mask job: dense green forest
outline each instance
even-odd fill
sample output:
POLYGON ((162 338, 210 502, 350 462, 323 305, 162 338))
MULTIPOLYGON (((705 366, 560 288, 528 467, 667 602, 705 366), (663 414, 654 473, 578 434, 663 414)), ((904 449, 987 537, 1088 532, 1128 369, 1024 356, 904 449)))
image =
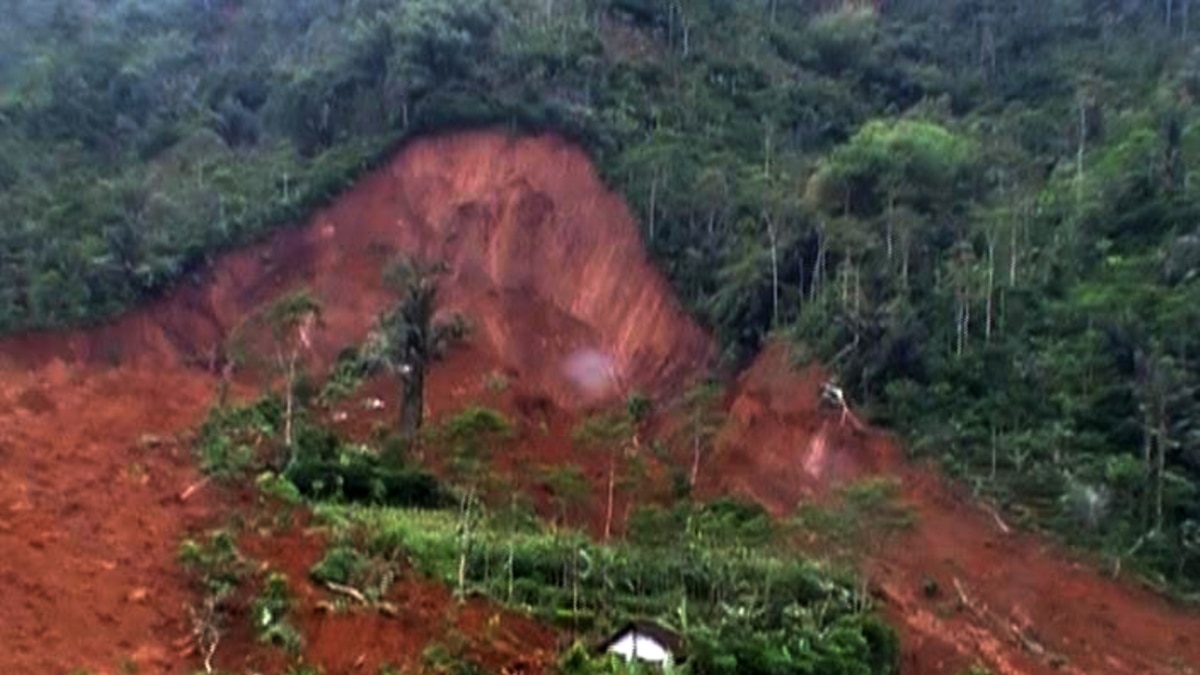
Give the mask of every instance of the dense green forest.
POLYGON ((0 331, 79 323, 106 317, 200 270, 215 252, 301 218, 412 134, 475 125, 558 130, 584 143, 639 215, 647 243, 685 300, 722 340, 729 363, 741 362, 774 330, 789 336, 836 369, 857 403, 908 436, 913 452, 938 457, 970 485, 1026 523, 1048 528, 1181 590, 1200 589, 1200 271, 1200 188, 1189 172, 1200 165, 1200 126, 1193 100, 1200 91, 1200 50, 1194 49, 1189 0, 903 0, 859 5, 790 0, 97 0, 3 0, 0 59, 0 331))

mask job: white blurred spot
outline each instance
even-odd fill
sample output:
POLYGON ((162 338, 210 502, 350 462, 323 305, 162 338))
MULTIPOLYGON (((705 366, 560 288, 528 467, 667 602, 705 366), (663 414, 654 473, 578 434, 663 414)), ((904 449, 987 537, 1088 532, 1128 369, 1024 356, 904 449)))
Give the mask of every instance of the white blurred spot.
POLYGON ((564 376, 582 392, 590 396, 602 396, 616 389, 619 385, 614 360, 607 355, 593 349, 583 349, 575 352, 565 359, 563 368, 564 376))

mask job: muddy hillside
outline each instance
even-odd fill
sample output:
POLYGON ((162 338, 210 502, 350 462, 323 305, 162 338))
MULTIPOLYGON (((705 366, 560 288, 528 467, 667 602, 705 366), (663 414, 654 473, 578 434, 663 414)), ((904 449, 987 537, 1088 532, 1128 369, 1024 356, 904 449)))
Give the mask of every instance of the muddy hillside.
MULTIPOLYGON (((314 334, 315 349, 327 362, 342 348, 360 342, 387 301, 380 270, 400 252, 448 264, 442 308, 463 314, 471 328, 470 344, 432 371, 430 405, 435 411, 491 371, 500 371, 522 395, 552 409, 564 435, 582 406, 638 388, 666 401, 712 361, 713 342, 686 314, 646 257, 636 224, 620 197, 605 188, 584 152, 556 137, 513 138, 481 131, 416 141, 307 222, 226 257, 158 301, 107 325, 71 332, 20 335, 0 342, 0 618, 0 673, 118 672, 132 662, 141 673, 190 672, 197 663, 188 655, 187 582, 174 557, 182 533, 220 512, 213 490, 182 502, 177 495, 199 481, 186 439, 211 404, 228 336, 282 293, 305 286, 324 304, 324 328, 314 334)), ((956 674, 976 662, 1002 673, 1180 673, 1200 669, 1200 618, 1142 590, 1114 581, 1038 538, 1010 531, 922 469, 909 467, 890 438, 846 425, 817 411, 818 368, 793 372, 782 348, 772 348, 736 382, 728 397, 729 416, 707 470, 707 492, 750 496, 784 519, 827 485, 878 472, 897 475, 918 520, 914 529, 879 552, 869 566, 872 586, 905 637, 904 672, 956 674), (927 578, 936 581, 942 595, 923 594, 927 578)), ((390 634, 388 627, 330 625, 311 635, 318 654, 332 653, 350 635, 390 634)), ((444 594, 416 585, 406 590, 432 616, 444 594)), ((552 639, 521 625, 513 634, 534 635, 539 649, 550 650, 552 639)), ((559 442, 549 436, 534 447, 552 462, 559 442)), ((353 668, 353 661, 331 665, 333 673, 353 668)))

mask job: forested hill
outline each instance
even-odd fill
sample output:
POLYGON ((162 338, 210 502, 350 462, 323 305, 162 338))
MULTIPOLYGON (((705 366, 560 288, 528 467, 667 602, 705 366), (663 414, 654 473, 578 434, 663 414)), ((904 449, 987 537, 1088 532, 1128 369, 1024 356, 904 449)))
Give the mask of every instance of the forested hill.
POLYGON ((684 298, 713 327, 736 362, 774 329, 788 333, 840 372, 855 400, 1021 519, 1055 529, 1182 590, 1200 587, 1200 237, 1199 124, 1193 99, 1200 91, 1200 63, 1187 0, 897 0, 876 5, 779 0, 3 0, 0 28, 0 331, 78 323, 109 316, 200 270, 215 252, 302 217, 413 133, 485 124, 560 131, 586 144, 641 217, 646 240, 684 298))

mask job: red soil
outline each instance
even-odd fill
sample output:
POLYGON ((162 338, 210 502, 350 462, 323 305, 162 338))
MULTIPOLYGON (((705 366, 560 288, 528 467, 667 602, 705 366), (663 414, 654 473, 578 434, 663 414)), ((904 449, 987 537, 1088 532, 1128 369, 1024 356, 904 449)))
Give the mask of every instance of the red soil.
MULTIPOLYGON (((413 570, 403 570, 385 598, 397 611, 392 617, 361 605, 331 613, 332 593, 308 581, 308 571, 325 552, 325 542, 320 533, 300 526, 283 532, 254 533, 244 538, 241 550, 273 571, 286 573, 297 608, 295 624, 305 639, 304 661, 319 664, 329 673, 377 673, 384 664, 411 672, 420 667, 423 650, 434 643, 460 651, 492 673, 542 673, 556 661, 559 644, 554 632, 519 613, 505 610, 476 597, 459 606, 445 585, 422 577, 413 570)), ((286 660, 277 650, 261 650, 248 630, 242 630, 233 635, 230 644, 221 648, 225 663, 238 663, 243 672, 281 672, 286 660)), ((243 626, 249 626, 248 617, 241 617, 243 626)))
MULTIPOLYGON (((711 342, 686 316, 645 258, 635 224, 619 198, 604 188, 583 153, 555 137, 511 140, 496 134, 472 133, 418 141, 303 226, 222 258, 204 277, 113 323, 85 331, 23 335, 0 343, 0 619, 0 673, 55 673, 78 667, 113 673, 128 659, 147 672, 184 672, 197 664, 179 656, 188 631, 182 607, 191 595, 173 554, 183 533, 212 521, 222 496, 207 487, 183 504, 175 496, 198 479, 185 444, 174 440, 201 420, 216 385, 210 369, 227 334, 283 291, 305 285, 325 303, 325 329, 316 335, 317 361, 327 362, 340 347, 359 341, 387 300, 379 270, 398 251, 447 261, 452 271, 444 286, 445 309, 464 312, 474 327, 472 339, 433 371, 427 403, 435 417, 475 400, 498 406, 519 421, 519 439, 499 461, 526 485, 535 484, 537 464, 581 463, 594 485, 603 485, 604 459, 572 449, 567 438, 583 407, 637 386, 665 401, 710 360, 711 342), (611 358, 613 375, 583 389, 566 374, 567 360, 582 349, 611 358), (491 373, 504 375, 508 388, 488 386, 491 373)), ((790 374, 778 349, 769 351, 736 384, 719 450, 702 466, 704 492, 731 491, 756 498, 781 516, 830 483, 878 471, 898 473, 921 522, 870 565, 871 576, 906 637, 906 673, 954 673, 977 658, 1000 672, 1049 672, 1051 658, 1029 653, 1028 644, 1065 656, 1064 671, 1100 673, 1177 672, 1169 664, 1200 665, 1200 618, 1071 562, 1071 556, 1028 535, 1001 535, 990 517, 920 471, 905 467, 888 439, 841 428, 816 410, 817 369, 790 374), (958 578, 971 609, 946 609, 958 578), (929 601, 920 592, 925 574, 938 581, 943 594, 929 601)), ((521 652, 539 654, 553 647, 554 635, 518 616, 472 602, 451 620, 445 590, 406 576, 394 591, 402 616, 392 620, 368 613, 320 617, 308 611, 325 593, 301 582, 320 542, 292 532, 284 541, 248 543, 259 557, 288 572, 301 595, 308 657, 337 674, 383 662, 412 663, 426 643, 453 625, 473 639, 467 647, 497 669, 521 652)), ((387 401, 383 411, 357 412, 345 423, 361 434, 395 414, 391 387, 381 380, 367 389, 387 401)), ((232 643, 224 656, 242 663, 257 658, 249 646, 232 643)))
POLYGON ((917 523, 913 530, 890 536, 867 560, 866 574, 889 615, 901 629, 905 647, 903 670, 907 673, 959 673, 976 662, 998 673, 1187 673, 1200 669, 1200 614, 1176 607, 1151 592, 1114 581, 1064 549, 1028 533, 1004 533, 993 514, 958 494, 932 472, 904 464, 896 444, 880 432, 861 432, 840 423, 838 413, 818 411, 817 392, 823 377, 819 369, 790 370, 785 350, 776 344, 765 351, 734 387, 731 415, 709 473, 720 476, 714 489, 737 491, 760 501, 780 517, 794 513, 798 503, 841 481, 876 473, 895 475, 901 482, 903 498, 915 512, 917 523), (937 582, 939 592, 931 598, 922 591, 927 578, 937 582))
MULTIPOLYGON (((388 299, 380 281, 382 267, 397 251, 447 261, 452 271, 444 286, 444 307, 465 313, 474 328, 470 347, 432 374, 430 406, 441 410, 459 400, 453 394, 495 370, 512 380, 514 405, 550 416, 559 442, 541 441, 539 462, 554 461, 569 423, 561 410, 634 386, 665 394, 707 358, 710 345, 703 332, 688 321, 663 280, 647 263, 636 227, 619 197, 605 189, 582 151, 548 136, 516 141, 497 134, 473 133, 416 142, 304 226, 220 259, 204 278, 110 324, 76 332, 27 334, 0 342, 0 573, 6 588, 0 614, 0 673, 52 673, 82 667, 111 673, 126 660, 138 662, 142 672, 182 672, 187 668, 176 655, 188 630, 182 607, 190 595, 174 554, 186 530, 209 520, 215 499, 207 488, 183 505, 174 496, 199 479, 184 446, 138 442, 147 433, 170 437, 196 426, 210 402, 216 383, 209 371, 230 331, 286 290, 305 285, 325 303, 325 329, 317 334, 314 349, 325 362, 342 346, 359 342, 388 299), (613 379, 582 390, 564 374, 565 359, 581 348, 610 357, 613 379)), ((318 657, 331 656, 320 645, 369 632, 357 618, 322 623, 314 645, 318 657)), ((382 654, 380 658, 409 659, 412 653, 382 654)), ((419 610, 412 620, 433 622, 419 610)))

